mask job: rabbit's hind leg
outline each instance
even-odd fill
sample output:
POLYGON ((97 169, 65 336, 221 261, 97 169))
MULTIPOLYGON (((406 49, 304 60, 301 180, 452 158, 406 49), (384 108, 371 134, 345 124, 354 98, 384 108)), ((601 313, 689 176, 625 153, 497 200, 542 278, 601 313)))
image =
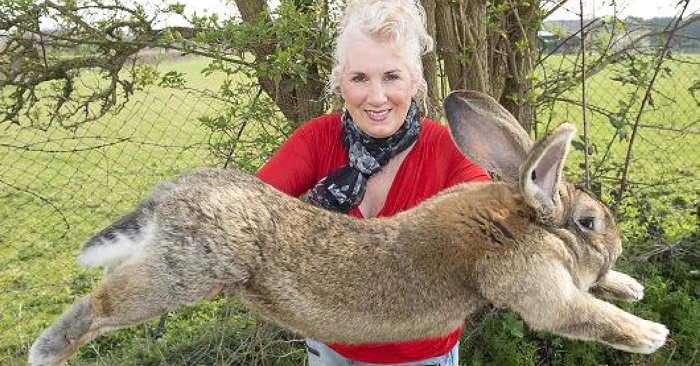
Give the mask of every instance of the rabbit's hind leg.
MULTIPOLYGON (((105 332, 138 324, 167 311, 173 310, 185 304, 182 297, 175 299, 168 295, 170 278, 165 278, 151 267, 131 265, 117 270, 102 283, 99 288, 76 303, 57 320, 51 327, 44 331, 31 347, 29 358, 29 365, 48 365, 55 366, 62 365, 80 347, 105 332)), ((206 294, 209 288, 202 288, 202 294, 206 294)), ((197 299, 186 299, 192 302, 197 299)))
POLYGON ((29 365, 34 366, 58 366, 63 365, 68 358, 72 355, 79 346, 78 341, 87 337, 90 332, 92 321, 91 300, 89 295, 76 303, 67 311, 63 313, 53 325, 42 333, 38 339, 34 342, 30 350, 28 361, 29 365))

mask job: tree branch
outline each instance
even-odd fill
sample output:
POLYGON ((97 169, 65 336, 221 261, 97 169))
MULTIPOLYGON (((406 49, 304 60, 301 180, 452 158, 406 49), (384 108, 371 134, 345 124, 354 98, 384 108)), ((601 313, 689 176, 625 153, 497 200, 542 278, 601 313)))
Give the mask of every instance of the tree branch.
POLYGON ((647 88, 636 118, 632 134, 629 143, 624 165, 623 166, 622 176, 619 190, 613 207, 615 211, 620 205, 625 191, 628 185, 628 176, 633 147, 638 131, 641 119, 642 112, 643 112, 647 103, 650 99, 652 88, 669 51, 671 42, 681 23, 684 14, 689 4, 689 0, 682 0, 684 5, 678 17, 675 26, 668 32, 668 37, 660 55, 651 80, 647 88))

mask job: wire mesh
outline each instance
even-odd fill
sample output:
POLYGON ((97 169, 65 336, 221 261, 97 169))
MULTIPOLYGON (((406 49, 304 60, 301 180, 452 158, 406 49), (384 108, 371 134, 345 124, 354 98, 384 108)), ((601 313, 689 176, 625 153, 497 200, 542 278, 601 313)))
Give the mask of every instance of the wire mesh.
POLYGON ((48 320, 63 311, 66 305, 88 292, 100 277, 99 271, 80 269, 74 259, 83 241, 133 207, 157 182, 194 167, 215 164, 207 148, 212 137, 199 123, 198 116, 216 114, 222 104, 196 92, 153 87, 137 93, 126 109, 71 131, 55 126, 9 126, 0 133, 0 237, 0 348, 0 364, 18 362, 38 330, 48 325, 48 320))
MULTIPOLYGON (((619 204, 618 216, 622 219, 623 226, 637 226, 649 218, 656 222, 648 238, 639 238, 661 246, 686 239, 700 230, 697 214, 700 190, 700 103, 693 90, 700 67, 700 55, 679 53, 662 64, 662 71, 652 87, 651 99, 642 110, 642 103, 648 84, 635 84, 628 78, 630 63, 613 64, 587 80, 589 146, 590 170, 596 192, 613 205, 619 204), (624 169, 629 163, 626 188, 621 192, 624 169)), ((582 96, 579 88, 555 98, 555 103, 548 104, 536 114, 539 134, 564 121, 575 122, 579 128, 579 136, 568 164, 569 174, 583 181, 583 140, 582 96)), ((656 60, 648 56, 641 56, 638 61, 653 64, 656 60)), ((654 68, 648 66, 644 74, 647 81, 654 68)), ((623 230, 623 234, 639 235, 639 231, 623 230)), ((569 56, 557 56, 565 60, 569 56)))
MULTIPOLYGON (((80 269, 73 260, 82 242, 131 208, 159 181, 193 167, 219 164, 210 153, 211 134, 198 122, 198 116, 213 115, 222 108, 223 104, 196 92, 152 87, 137 94, 124 110, 70 131, 55 126, 29 127, 10 126, 0 133, 0 301, 0 363, 20 363, 34 336, 76 299, 89 291, 100 278, 99 271, 80 269)), ((642 112, 640 120, 635 121, 642 89, 613 81, 616 73, 615 65, 589 82, 592 171, 602 191, 613 192, 619 184, 620 168, 629 149, 631 127, 638 122, 638 139, 631 154, 630 197, 657 194, 665 198, 648 211, 641 207, 641 215, 664 215, 666 231, 673 225, 679 236, 699 228, 693 213, 697 211, 700 188, 700 104, 689 89, 698 76, 699 55, 686 55, 668 64, 672 71, 660 81, 652 108, 642 112)), ((573 121, 581 126, 581 96, 574 93, 537 112, 538 133, 564 121, 573 121)), ((580 174, 581 151, 574 151, 569 168, 573 175, 580 174)), ((203 85, 212 84, 205 79, 199 79, 203 85)))

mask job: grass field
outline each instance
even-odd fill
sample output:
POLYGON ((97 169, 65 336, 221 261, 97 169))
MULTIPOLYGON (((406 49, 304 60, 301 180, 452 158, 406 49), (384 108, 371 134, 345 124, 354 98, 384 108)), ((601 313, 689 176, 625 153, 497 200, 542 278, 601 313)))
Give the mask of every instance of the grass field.
MULTIPOLYGON (((673 220, 667 220, 663 224, 671 239, 690 230, 697 230, 698 225, 693 203, 700 193, 700 105, 688 90, 699 77, 698 56, 685 56, 681 60, 694 62, 672 62, 668 71, 660 74, 655 84, 652 103, 646 105, 639 122, 638 134, 632 147, 628 180, 631 184, 629 198, 624 202, 632 212, 640 197, 657 198, 654 205, 661 213, 668 213, 673 220)), ((613 65, 591 78, 587 84, 588 123, 592 173, 603 186, 602 192, 604 196, 611 190, 618 188, 633 129, 645 90, 629 83, 624 85, 613 80, 625 72, 623 65, 613 65), (613 118, 597 111, 601 109, 613 113, 613 118)), ((582 143, 584 127, 582 109, 579 105, 559 101, 552 109, 539 111, 538 116, 540 130, 545 130, 563 121, 575 122, 578 127, 579 135, 578 141, 582 143)), ((569 171, 581 179, 584 174, 580 166, 584 160, 583 151, 574 149, 568 161, 569 171)), ((561 95, 562 99, 582 101, 582 94, 579 88, 574 92, 561 95)), ((570 60, 561 57, 556 57, 548 61, 553 66, 562 64, 566 67, 574 67, 565 63, 570 60)))
MULTIPOLYGON (((217 164, 206 150, 210 135, 196 118, 214 114, 225 106, 191 92, 152 87, 138 93, 122 113, 82 127, 73 134, 54 127, 44 131, 11 127, 0 133, 0 309, 0 365, 24 365, 28 348, 38 333, 49 324, 73 302, 88 293, 100 278, 100 271, 79 268, 73 260, 83 241, 127 211, 160 180, 192 167, 217 164)), ((154 323, 110 334, 84 348, 70 365, 119 365, 299 364, 303 351, 292 346, 298 342, 272 327, 250 327, 254 322, 229 299, 222 298, 170 315, 165 335, 156 341, 149 338, 146 331, 154 329, 154 323), (280 339, 272 345, 241 342, 242 337, 249 339, 280 339), (275 356, 291 352, 282 362, 275 356), (256 344, 255 349, 240 348, 256 344)), ((655 188, 673 191, 660 197, 653 210, 672 212, 662 224, 675 229, 679 238, 698 227, 689 211, 673 203, 691 203, 700 192, 700 134, 669 132, 693 124, 694 131, 700 132, 700 111, 686 89, 698 74, 697 65, 674 65, 674 77, 658 81, 658 89, 670 99, 656 101, 657 111, 644 113, 643 125, 663 125, 665 130, 643 128, 634 151, 631 180, 644 183, 633 188, 653 190, 650 183, 684 177, 680 182, 655 188)), ((607 71, 595 77, 589 85, 589 103, 613 107, 632 89, 610 83, 614 71, 607 71)), ((188 59, 181 61, 168 61, 161 69, 183 71, 194 86, 216 86, 221 80, 215 76, 205 77, 198 73, 207 61, 200 59, 188 59)), ((597 149, 594 160, 602 155, 614 131, 609 121, 591 113, 591 138, 597 149)), ((573 121, 582 126, 579 108, 560 104, 553 111, 552 122, 573 121)), ((624 156, 626 140, 622 139, 611 150, 617 165, 624 156)), ((576 170, 582 154, 575 152, 569 162, 570 170, 576 170)), ((650 273, 646 277, 663 284, 663 275, 650 273)), ((550 115, 543 111, 537 118, 544 123, 550 115)), ((632 227, 639 224, 632 220, 624 224, 632 227)), ((643 305, 636 308, 641 312, 649 312, 643 305)), ((675 300, 680 307, 688 299, 675 300)), ((666 293, 657 288, 656 297, 666 293)), ((567 98, 580 100, 575 93, 567 98)), ((614 169, 605 174, 615 176, 614 169)), ((644 215, 644 206, 637 209, 644 215)))
MULTIPOLYGON (((122 113, 82 127, 73 133, 55 127, 44 131, 11 127, 0 134, 0 177, 2 181, 0 217, 0 275, 0 317, 0 364, 20 363, 21 355, 35 334, 70 303, 89 290, 98 278, 98 272, 77 268, 74 258, 83 241, 130 208, 157 182, 188 168, 212 164, 207 148, 208 135, 197 120, 198 116, 216 113, 221 106, 194 93, 153 87, 143 92, 138 92, 122 113)), ((164 66, 164 71, 173 68, 188 75, 194 85, 202 86, 208 81, 215 86, 219 80, 207 80, 198 73, 205 63, 200 59, 189 59, 181 62, 171 62, 164 66)))

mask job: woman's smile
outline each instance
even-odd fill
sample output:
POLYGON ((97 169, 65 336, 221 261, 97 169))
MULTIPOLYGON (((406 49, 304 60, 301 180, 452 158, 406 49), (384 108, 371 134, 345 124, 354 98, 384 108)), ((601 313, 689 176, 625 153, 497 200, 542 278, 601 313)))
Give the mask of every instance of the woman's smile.
POLYGON ((374 122, 380 123, 385 121, 388 117, 391 110, 389 109, 385 109, 383 110, 375 111, 371 110, 367 111, 367 115, 368 114, 370 119, 374 122))
POLYGON ((386 138, 392 135, 403 125, 410 107, 412 98, 417 89, 417 83, 412 76, 403 57, 397 53, 396 48, 388 41, 377 40, 366 36, 359 36, 349 43, 348 54, 355 56, 348 58, 345 69, 341 71, 339 87, 346 107, 354 122, 366 135, 376 138, 386 138))

